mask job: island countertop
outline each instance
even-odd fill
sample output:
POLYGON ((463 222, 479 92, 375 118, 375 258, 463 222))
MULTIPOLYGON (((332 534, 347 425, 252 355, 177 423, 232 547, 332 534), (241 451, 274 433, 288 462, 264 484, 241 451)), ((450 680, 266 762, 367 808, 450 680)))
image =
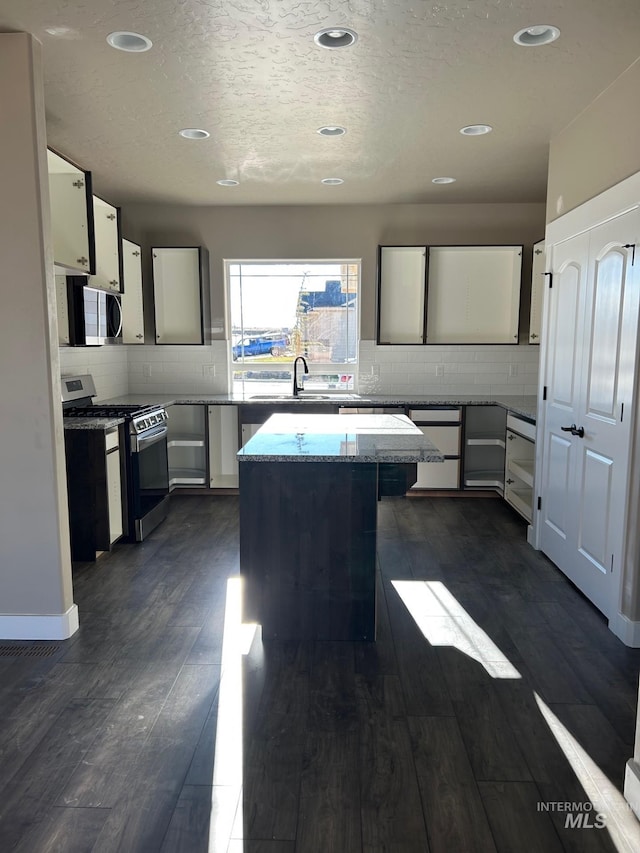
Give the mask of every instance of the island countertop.
POLYGON ((347 417, 331 414, 309 414, 301 413, 273 414, 237 454, 239 461, 266 462, 332 462, 397 463, 442 462, 445 457, 411 420, 403 415, 352 415, 347 417))

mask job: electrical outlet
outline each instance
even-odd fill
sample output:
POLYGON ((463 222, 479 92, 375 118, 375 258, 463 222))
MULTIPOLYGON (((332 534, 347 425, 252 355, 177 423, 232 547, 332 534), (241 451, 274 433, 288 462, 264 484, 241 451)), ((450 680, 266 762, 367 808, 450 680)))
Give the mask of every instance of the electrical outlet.
POLYGON ((517 364, 510 364, 509 373, 509 377, 513 377, 517 376, 518 372, 517 364))
POLYGON ((204 376, 216 377, 216 364, 202 364, 202 372, 204 376))
POLYGON ((443 377, 444 375, 444 365, 440 364, 436 364, 436 376, 439 377, 443 377))
POLYGON ((376 363, 372 364, 371 365, 371 375, 375 377, 379 377, 380 375, 380 365, 376 363))
POLYGON ((144 363, 142 367, 143 377, 147 378, 151 377, 152 373, 152 365, 148 363, 144 363))

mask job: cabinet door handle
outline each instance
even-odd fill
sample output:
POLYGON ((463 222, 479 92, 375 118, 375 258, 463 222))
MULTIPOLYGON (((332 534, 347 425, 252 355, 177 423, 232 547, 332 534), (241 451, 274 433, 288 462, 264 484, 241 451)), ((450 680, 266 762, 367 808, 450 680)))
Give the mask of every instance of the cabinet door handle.
POLYGON ((511 433, 510 433, 507 438, 512 441, 513 440, 515 439, 515 435, 511 433))
POLYGON ((571 425, 566 427, 561 427, 562 431, 570 432, 572 435, 576 435, 581 438, 584 438, 585 431, 583 426, 577 427, 575 423, 571 425))
POLYGON ((531 339, 535 339, 538 338, 538 335, 534 333, 533 333, 530 335, 531 339))
POLYGON ((510 485, 511 484, 515 482, 514 480, 509 478, 509 479, 506 480, 506 483, 510 485))
POLYGON ((143 335, 141 334, 137 334, 136 337, 138 339, 142 339, 143 337, 143 335))

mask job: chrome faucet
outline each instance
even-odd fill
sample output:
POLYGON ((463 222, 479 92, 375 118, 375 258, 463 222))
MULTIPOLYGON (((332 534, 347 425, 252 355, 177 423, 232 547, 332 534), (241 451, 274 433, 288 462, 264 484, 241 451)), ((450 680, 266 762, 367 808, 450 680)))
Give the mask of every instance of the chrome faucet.
POLYGON ((293 365, 293 396, 298 396, 299 392, 304 391, 303 385, 298 385, 297 372, 297 365, 299 361, 302 361, 304 368, 304 373, 308 375, 309 371, 308 366, 306 360, 303 356, 299 356, 295 358, 293 365))

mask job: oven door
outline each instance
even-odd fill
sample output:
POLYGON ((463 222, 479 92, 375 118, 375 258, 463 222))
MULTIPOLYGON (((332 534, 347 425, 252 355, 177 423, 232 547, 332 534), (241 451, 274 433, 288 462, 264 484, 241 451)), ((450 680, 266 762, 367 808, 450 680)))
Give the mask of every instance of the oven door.
MULTIPOLYGON (((160 425, 140 435, 130 435, 131 483, 131 511, 134 523, 134 529, 142 527, 137 523, 153 513, 159 505, 166 501, 169 493, 168 459, 167 448, 167 425, 160 425)), ((137 533, 136 540, 142 537, 137 533)))

